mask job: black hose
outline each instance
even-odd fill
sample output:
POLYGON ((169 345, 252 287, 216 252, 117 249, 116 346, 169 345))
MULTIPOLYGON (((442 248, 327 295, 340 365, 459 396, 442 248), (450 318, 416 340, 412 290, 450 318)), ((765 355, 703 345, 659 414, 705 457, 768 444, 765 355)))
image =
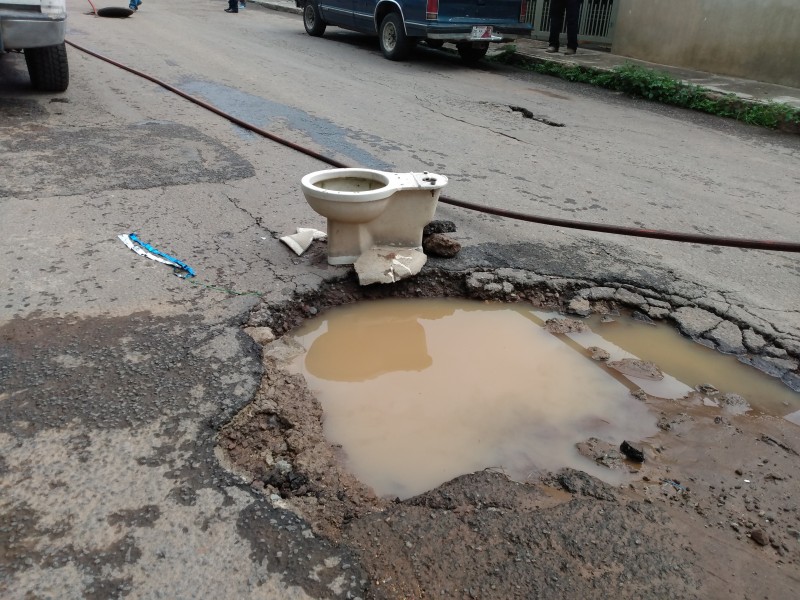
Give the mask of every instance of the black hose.
MULTIPOLYGON (((800 243, 794 242, 724 237, 610 225, 539 216, 461 201, 445 196, 440 196, 439 201, 445 204, 480 212, 518 220, 552 226, 626 236, 648 238, 699 244, 796 253, 800 253, 800 243)), ((154 83, 222 117, 239 126, 336 168, 346 168, 350 166, 305 147, 282 138, 225 112, 218 108, 163 81, 83 47, 66 39, 66 43, 83 52, 154 83)))

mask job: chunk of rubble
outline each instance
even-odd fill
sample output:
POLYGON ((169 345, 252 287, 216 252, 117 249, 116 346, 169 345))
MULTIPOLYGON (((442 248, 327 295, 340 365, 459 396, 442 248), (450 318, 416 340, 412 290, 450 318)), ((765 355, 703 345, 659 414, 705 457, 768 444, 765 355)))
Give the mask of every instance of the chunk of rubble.
POLYGON ((359 279, 360 285, 364 286, 376 283, 393 283, 417 274, 427 262, 427 256, 417 248, 401 248, 381 246, 371 249, 361 254, 354 266, 359 279))
POLYGON ((743 341, 743 335, 740 329, 734 324, 729 321, 722 321, 719 325, 709 332, 705 334, 705 337, 715 342, 718 348, 721 352, 735 354, 744 354, 746 351, 743 341))
POLYGON ((261 345, 265 345, 275 340, 276 337, 273 331, 268 327, 246 327, 243 331, 247 334, 257 343, 261 345))
POLYGON ((598 361, 606 361, 610 359, 610 353, 604 349, 596 346, 592 346, 587 348, 588 353, 589 352, 592 359, 598 361))
POLYGON ((634 445, 627 441, 623 441, 620 446, 620 450, 629 460, 640 463, 645 461, 645 456, 642 448, 634 445))
POLYGON ((746 329, 743 333, 743 343, 751 352, 758 352, 767 345, 765 338, 751 329, 746 329))
POLYGON ((638 359, 629 358, 625 358, 620 360, 607 362, 608 366, 625 375, 656 381, 661 381, 664 377, 663 373, 655 363, 638 359))
POLYGON ((691 337, 696 337, 713 329, 723 320, 720 317, 708 311, 699 308, 689 307, 681 307, 669 315, 677 324, 682 332, 691 337))
POLYGON ((702 383, 704 384, 699 384, 695 386, 695 390, 706 395, 713 396, 719 393, 719 391, 716 387, 709 383, 702 383))
POLYGON ((461 248, 461 244, 449 237, 441 233, 436 233, 426 237, 423 241, 423 249, 425 253, 431 256, 446 258, 451 258, 457 255, 461 248))
POLYGON ((568 306, 568 312, 575 314, 582 316, 588 316, 592 311, 591 304, 587 299, 576 297, 571 300, 568 306))
POLYGON ((550 318, 545 323, 545 329, 549 332, 555 334, 580 333, 590 331, 589 327, 583 322, 578 320, 566 318, 550 318))
POLYGON ((584 441, 576 444, 576 448, 579 454, 591 460, 600 465, 610 469, 621 469, 624 465, 624 457, 614 444, 602 441, 597 438, 592 437, 584 441))
POLYGON ((717 398, 718 402, 723 406, 737 412, 746 412, 751 408, 747 400, 741 395, 733 393, 726 393, 721 395, 717 398))
POLYGON ((427 224, 423 229, 423 237, 427 237, 435 234, 450 233, 456 232, 457 228, 453 221, 445 220, 434 220, 427 224))

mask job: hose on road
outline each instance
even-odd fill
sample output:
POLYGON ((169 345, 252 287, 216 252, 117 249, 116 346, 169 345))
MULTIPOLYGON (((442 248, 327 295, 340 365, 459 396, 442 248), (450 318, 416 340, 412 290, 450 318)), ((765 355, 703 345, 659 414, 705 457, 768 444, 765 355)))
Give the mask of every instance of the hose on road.
MULTIPOLYGON (((726 237, 620 226, 547 217, 507 210, 458 200, 442 195, 438 200, 442 203, 470 210, 512 219, 557 227, 634 237, 657 239, 707 245, 796 253, 800 253, 800 243, 794 242, 726 237)), ((159 79, 72 42, 66 39, 66 43, 78 50, 149 81, 243 128, 336 168, 345 168, 352 167, 301 145, 282 138, 228 113, 159 79)))

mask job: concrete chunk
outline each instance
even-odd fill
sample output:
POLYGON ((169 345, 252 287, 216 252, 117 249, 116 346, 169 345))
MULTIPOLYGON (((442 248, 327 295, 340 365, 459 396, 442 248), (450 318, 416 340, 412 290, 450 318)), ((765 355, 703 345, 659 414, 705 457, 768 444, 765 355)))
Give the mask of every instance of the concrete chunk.
POLYGON ((722 321, 718 326, 704 336, 715 342, 719 350, 726 353, 743 354, 746 350, 743 343, 743 337, 742 333, 738 327, 729 321, 722 321))
POLYGON ((721 318, 703 309, 690 307, 681 307, 669 315, 678 325, 682 332, 692 337, 696 337, 713 329, 723 320, 721 318))
POLYGON ((360 285, 364 286, 376 283, 393 283, 417 274, 427 262, 427 256, 417 248, 403 248, 382 246, 371 249, 361 254, 354 266, 359 279, 360 285))

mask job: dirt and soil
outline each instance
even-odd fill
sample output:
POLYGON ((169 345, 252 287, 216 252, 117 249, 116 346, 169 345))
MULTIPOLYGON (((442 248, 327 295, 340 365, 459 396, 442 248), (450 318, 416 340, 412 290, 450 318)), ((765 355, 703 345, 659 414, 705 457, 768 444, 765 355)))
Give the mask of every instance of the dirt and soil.
MULTIPOLYGON (((582 456, 627 473, 624 484, 614 487, 579 471, 566 469, 517 483, 495 469, 464 475, 421 495, 405 500, 380 498, 343 468, 340 451, 323 437, 321 407, 291 363, 304 349, 282 336, 263 348, 265 374, 256 398, 219 433, 219 455, 223 462, 279 506, 291 510, 308 522, 315 533, 354 552, 370 576, 368 597, 379 599, 412 598, 700 598, 793 598, 800 585, 800 453, 800 428, 784 419, 761 414, 739 414, 726 404, 711 407, 700 392, 677 401, 653 398, 635 389, 635 396, 650 407, 660 432, 647 440, 629 440, 644 451, 645 463, 626 461, 616 447, 596 438, 579 445, 582 456)), ((269 325, 279 336, 323 308, 383 293, 346 284, 334 285, 304 303, 259 309, 250 325, 269 325)), ((456 295, 465 291, 448 280, 433 278, 393 288, 393 296, 456 295)), ((551 309, 559 302, 555 295, 520 298, 551 309)))

